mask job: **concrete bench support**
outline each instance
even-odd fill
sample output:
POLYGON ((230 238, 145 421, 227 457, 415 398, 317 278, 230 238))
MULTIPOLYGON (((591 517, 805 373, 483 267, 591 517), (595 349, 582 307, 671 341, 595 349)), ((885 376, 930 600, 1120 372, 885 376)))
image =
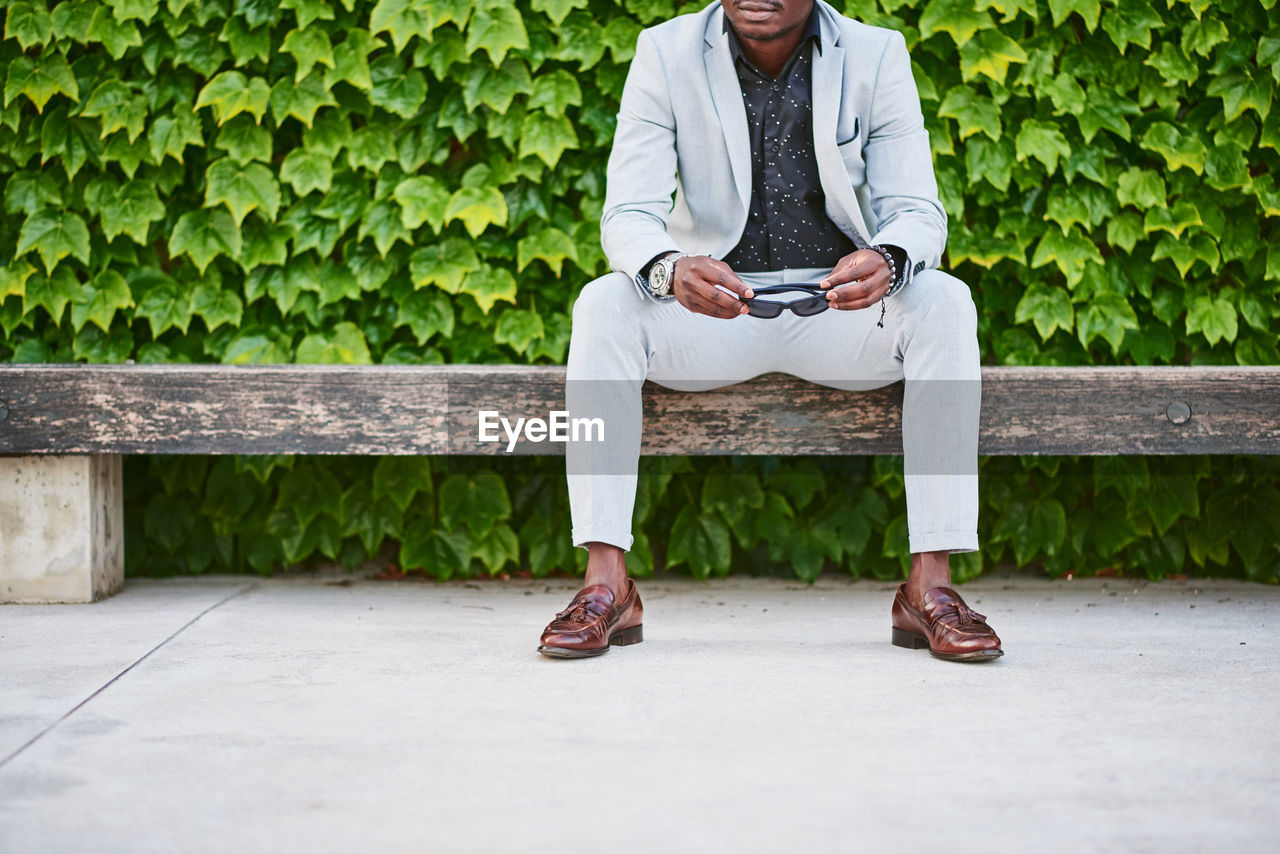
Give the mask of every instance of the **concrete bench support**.
POLYGON ((0 602, 54 603, 59 602, 91 602, 110 596, 122 587, 124 579, 122 461, 120 454, 75 456, 0 456, 0 602))

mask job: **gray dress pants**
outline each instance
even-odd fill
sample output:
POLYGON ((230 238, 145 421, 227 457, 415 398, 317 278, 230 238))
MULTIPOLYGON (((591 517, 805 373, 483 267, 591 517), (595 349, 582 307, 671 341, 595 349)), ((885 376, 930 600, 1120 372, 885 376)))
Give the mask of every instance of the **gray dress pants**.
MULTIPOLYGON (((975 307, 967 285, 942 271, 924 270, 887 301, 882 328, 880 305, 854 311, 829 310, 808 318, 786 311, 775 320, 743 316, 726 321, 692 313, 674 300, 660 301, 640 292, 627 276, 616 272, 586 284, 575 305, 567 372, 566 404, 571 417, 594 417, 603 425, 603 441, 570 441, 567 446, 567 472, 575 546, 598 541, 630 549, 642 425, 641 386, 646 379, 677 390, 694 391, 731 385, 768 372, 783 372, 818 384, 848 390, 867 390, 905 379, 902 425, 910 552, 977 550, 977 444, 981 395, 975 307)), ((742 274, 751 286, 818 281, 828 269, 742 274)), ((767 297, 782 302, 803 295, 798 293, 767 297)))

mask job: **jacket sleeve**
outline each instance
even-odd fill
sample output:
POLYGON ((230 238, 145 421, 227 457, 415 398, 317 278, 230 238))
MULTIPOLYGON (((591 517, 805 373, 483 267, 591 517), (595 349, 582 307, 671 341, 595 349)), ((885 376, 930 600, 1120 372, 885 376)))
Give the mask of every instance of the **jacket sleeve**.
POLYGON ((635 282, 641 268, 658 255, 680 249, 666 231, 677 180, 676 126, 661 60, 648 31, 642 31, 624 87, 613 145, 607 167, 606 197, 601 222, 602 246, 612 268, 627 275, 635 282))
MULTIPOLYGON (((928 134, 924 127, 919 99, 902 33, 893 32, 882 56, 871 106, 867 142, 864 153, 868 191, 878 230, 872 243, 901 247, 914 267, 933 268, 939 267, 947 236, 946 213, 938 198, 928 134)), ((915 271, 909 266, 904 272, 904 285, 915 271)))

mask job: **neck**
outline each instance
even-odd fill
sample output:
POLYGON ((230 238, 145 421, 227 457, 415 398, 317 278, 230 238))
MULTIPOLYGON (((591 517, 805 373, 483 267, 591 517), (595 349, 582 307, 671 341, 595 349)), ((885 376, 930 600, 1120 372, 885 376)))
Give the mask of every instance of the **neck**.
POLYGON ((743 54, 753 65, 773 77, 778 75, 803 39, 806 24, 802 22, 785 33, 767 40, 758 40, 745 38, 734 29, 743 54))

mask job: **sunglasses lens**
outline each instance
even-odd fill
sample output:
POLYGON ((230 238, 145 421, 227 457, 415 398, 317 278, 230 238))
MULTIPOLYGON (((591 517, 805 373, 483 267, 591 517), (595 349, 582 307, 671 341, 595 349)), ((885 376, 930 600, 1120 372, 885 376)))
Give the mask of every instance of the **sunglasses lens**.
POLYGON ((796 301, 790 304, 792 309, 797 315, 805 317, 815 315, 829 309, 829 303, 825 295, 815 295, 815 296, 796 301))
POLYGON ((748 315, 761 318, 777 318, 781 313, 784 306, 780 303, 758 300, 753 300, 749 305, 748 315))

